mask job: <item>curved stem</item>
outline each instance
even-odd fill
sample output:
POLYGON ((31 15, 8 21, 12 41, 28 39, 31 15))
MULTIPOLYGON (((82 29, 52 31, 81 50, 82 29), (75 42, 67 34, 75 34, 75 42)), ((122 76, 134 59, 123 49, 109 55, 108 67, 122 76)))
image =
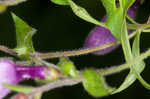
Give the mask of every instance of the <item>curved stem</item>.
POLYGON ((127 19, 132 23, 135 24, 139 24, 137 22, 132 19, 129 15, 126 15, 127 19))
MULTIPOLYGON (((92 48, 78 50, 70 51, 61 52, 57 52, 43 53, 37 53, 31 54, 31 56, 35 56, 36 57, 37 56, 43 59, 52 58, 54 58, 66 56, 74 56, 81 55, 93 52, 95 51, 104 49, 112 46, 117 44, 121 44, 120 43, 119 41, 116 41, 103 45, 92 48)), ((18 55, 16 51, 14 51, 14 50, 2 45, 0 45, 0 51, 2 51, 11 55, 17 56, 18 58, 18 55)), ((130 34, 129 37, 130 38, 134 37, 136 33, 134 32, 130 34)))
POLYGON ((5 46, 1 45, 0 46, 0 51, 2 51, 9 54, 16 56, 18 56, 16 51, 13 50, 5 46))
POLYGON ((114 45, 119 44, 119 41, 117 41, 107 44, 105 44, 105 45, 92 48, 83 49, 71 51, 57 52, 43 53, 37 53, 31 54, 31 56, 35 56, 39 57, 43 59, 52 58, 62 57, 69 56, 74 56, 86 54, 99 50, 100 50, 110 47, 114 45))
POLYGON ((64 86, 71 86, 77 84, 81 82, 83 78, 81 77, 77 79, 68 79, 68 78, 61 80, 55 81, 57 82, 50 83, 46 85, 36 88, 33 92, 29 94, 29 96, 33 96, 37 93, 46 91, 50 91, 50 90, 64 86))
MULTIPOLYGON (((28 94, 32 96, 35 94, 39 92, 49 91, 50 90, 64 86, 71 86, 79 83, 82 82, 82 75, 80 75, 80 77, 76 79, 63 78, 55 82, 53 82, 43 86, 35 88, 35 89, 32 93, 28 94)), ((97 70, 97 72, 104 76, 111 75, 109 74, 117 73, 121 71, 129 68, 129 66, 133 65, 140 61, 141 61, 149 56, 150 56, 150 49, 148 50, 144 53, 130 61, 129 62, 122 65, 109 68, 97 70)))
MULTIPOLYGON (((96 51, 111 47, 111 46, 115 45, 120 44, 120 41, 115 41, 104 45, 102 45, 92 48, 83 49, 71 51, 57 52, 42 53, 34 53, 30 55, 32 56, 39 57, 43 59, 54 58, 62 57, 67 56, 74 56, 86 54, 96 51)), ((135 31, 129 35, 129 38, 131 38, 135 36, 136 32, 135 31)))

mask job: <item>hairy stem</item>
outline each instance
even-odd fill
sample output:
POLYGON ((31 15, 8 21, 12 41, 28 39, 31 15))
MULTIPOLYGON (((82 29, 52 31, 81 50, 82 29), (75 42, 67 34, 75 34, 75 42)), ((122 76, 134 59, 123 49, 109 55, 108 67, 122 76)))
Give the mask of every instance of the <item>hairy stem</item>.
MULTIPOLYGON (((57 52, 42 53, 34 53, 30 55, 32 56, 36 56, 42 58, 42 59, 55 58, 67 56, 74 56, 86 54, 100 50, 111 47, 111 46, 115 45, 120 44, 120 41, 115 41, 104 45, 102 45, 92 48, 83 49, 71 51, 57 52)), ((136 33, 134 32, 130 34, 129 37, 130 38, 134 37, 136 33)))
MULTIPOLYGON (((74 56, 86 54, 99 50, 100 50, 111 47, 111 46, 115 45, 120 44, 120 41, 115 41, 107 44, 103 45, 102 45, 92 48, 83 49, 71 51, 57 52, 43 53, 31 53, 31 57, 34 56, 35 57, 39 57, 43 59, 52 58, 56 58, 66 56, 74 56)), ((0 45, 0 51, 2 51, 11 55, 13 55, 19 57, 16 51, 14 51, 14 50, 2 45, 0 45)), ((135 31, 129 35, 129 39, 130 38, 134 37, 136 33, 135 32, 135 31)))
POLYGON ((77 79, 67 79, 69 78, 65 79, 56 81, 57 82, 50 83, 46 85, 36 88, 33 92, 28 95, 31 96, 35 95, 35 94, 40 92, 49 91, 56 88, 64 86, 71 86, 77 84, 81 82, 83 78, 81 77, 77 79))
POLYGON ((5 46, 1 45, 0 46, 0 51, 2 51, 9 54, 16 56, 18 56, 16 51, 13 50, 5 46))
MULTIPOLYGON (((35 88, 35 89, 32 93, 28 94, 32 96, 39 92, 49 91, 53 89, 65 86, 71 86, 79 83, 82 82, 83 79, 81 74, 80 77, 76 79, 62 78, 62 81, 61 79, 57 81, 53 82, 43 86, 35 88)), ((106 76, 112 74, 117 73, 123 70, 127 69, 132 65, 136 64, 136 63, 141 61, 149 56, 150 56, 150 49, 148 50, 144 53, 130 61, 129 62, 119 66, 110 67, 110 68, 96 70, 97 72, 104 76, 106 76)))

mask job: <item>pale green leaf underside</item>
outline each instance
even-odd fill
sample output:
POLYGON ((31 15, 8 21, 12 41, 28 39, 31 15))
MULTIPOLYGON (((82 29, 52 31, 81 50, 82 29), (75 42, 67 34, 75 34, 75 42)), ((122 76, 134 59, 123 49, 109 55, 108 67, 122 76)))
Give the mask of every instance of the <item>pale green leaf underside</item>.
POLYGON ((51 2, 52 2, 59 5, 69 5, 68 0, 51 0, 51 2))
POLYGON ((14 91, 19 92, 25 93, 28 94, 32 92, 34 88, 27 87, 19 85, 13 85, 7 84, 3 84, 4 86, 14 91))

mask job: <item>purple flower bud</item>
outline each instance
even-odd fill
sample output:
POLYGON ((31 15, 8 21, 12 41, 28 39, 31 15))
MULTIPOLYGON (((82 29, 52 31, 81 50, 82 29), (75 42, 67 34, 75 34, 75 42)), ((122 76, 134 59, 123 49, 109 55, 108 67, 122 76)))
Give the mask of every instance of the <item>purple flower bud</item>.
POLYGON ((6 59, 8 60, 4 59, 6 60, 2 59, 4 60, 0 60, 0 99, 4 98, 7 95, 11 92, 11 90, 7 88, 2 85, 3 83, 10 84, 14 85, 21 81, 28 79, 33 79, 37 78, 41 80, 53 80, 58 79, 59 75, 59 71, 54 68, 50 67, 48 68, 45 66, 40 66, 42 65, 36 66, 38 65, 34 66, 23 66, 14 64, 13 61, 6 59))
POLYGON ((37 65, 35 66, 15 66, 16 70, 17 77, 19 81, 30 79, 34 79, 37 78, 41 80, 54 80, 59 78, 59 74, 60 72, 54 68, 50 67, 49 68, 43 65, 44 66, 38 65, 40 66, 37 65))
POLYGON ((130 17, 134 19, 136 15, 136 11, 138 7, 140 4, 140 0, 136 0, 134 4, 133 2, 133 5, 128 9, 127 13, 130 17))
MULTIPOLYGON (((103 27, 99 26, 97 26, 97 27, 92 30, 92 31, 88 36, 85 42, 84 47, 85 48, 89 48, 98 46, 106 44, 111 42, 116 41, 116 39, 111 33, 109 30, 103 27)), ((107 48, 94 52, 93 54, 102 55, 108 53, 117 47, 118 46, 114 46, 107 48)))
MULTIPOLYGON (((101 26, 96 26, 90 33, 86 39, 84 46, 84 48, 90 48, 106 44, 116 41, 116 39, 109 30, 101 26)), ((127 13, 131 18, 135 18, 136 14, 136 10, 140 0, 136 0, 136 2, 128 9, 127 13)), ((112 51, 118 47, 118 45, 113 45, 115 46, 112 46, 108 48, 103 49, 95 52, 93 52, 93 54, 100 55, 106 54, 112 51)), ((102 18, 102 22, 105 22, 107 19, 105 16, 103 20, 102 18)))
POLYGON ((27 79, 31 79, 38 78, 42 80, 46 79, 45 78, 45 72, 44 74, 45 69, 45 66, 15 66, 17 75, 17 77, 19 80, 20 81, 27 79))
POLYGON ((3 99, 9 92, 10 94, 10 90, 2 85, 3 83, 10 84, 16 84, 18 81, 18 77, 17 79, 15 68, 13 62, 9 60, 0 60, 0 99, 3 99))

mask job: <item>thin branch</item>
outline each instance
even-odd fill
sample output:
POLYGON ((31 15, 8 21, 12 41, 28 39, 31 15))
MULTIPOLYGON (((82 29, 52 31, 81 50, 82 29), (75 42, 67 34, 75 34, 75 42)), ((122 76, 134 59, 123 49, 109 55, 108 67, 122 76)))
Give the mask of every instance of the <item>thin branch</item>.
POLYGON ((132 19, 129 15, 126 15, 127 19, 132 23, 135 24, 139 24, 137 22, 132 19))
MULTIPOLYGON (((100 50, 110 47, 114 45, 120 44, 120 42, 118 41, 114 41, 116 42, 113 42, 103 45, 92 48, 83 49, 79 50, 69 51, 61 52, 57 52, 43 53, 31 53, 31 57, 35 56, 33 57, 39 57, 43 59, 52 58, 54 58, 66 56, 74 56, 86 54, 99 50, 100 50)), ((18 57, 18 55, 16 51, 14 51, 14 50, 2 45, 0 45, 0 51, 3 51, 4 52, 18 57)), ((130 34, 129 37, 130 38, 134 37, 136 33, 134 32, 130 34)))
MULTIPOLYGON (((71 86, 79 83, 82 82, 83 78, 81 74, 81 70, 80 73, 79 71, 80 77, 76 79, 70 79, 65 77, 59 80, 48 84, 40 87, 35 88, 35 90, 33 90, 33 92, 28 95, 32 96, 35 95, 35 94, 40 92, 49 91, 53 89, 65 86, 71 86)), ((141 61, 149 56, 150 56, 150 49, 148 50, 144 53, 140 55, 140 56, 136 58, 131 61, 129 61, 129 62, 119 66, 115 66, 110 68, 108 68, 97 70, 96 71, 102 75, 105 76, 116 73, 120 72, 120 71, 128 69, 129 67, 130 66, 137 63, 137 62, 141 61)))
MULTIPOLYGON (((48 84, 40 87, 35 88, 35 90, 31 91, 33 92, 27 95, 29 96, 33 96, 37 93, 48 91, 53 90, 53 89, 65 86, 73 86, 74 85, 82 82, 83 78, 81 74, 81 70, 80 73, 79 71, 80 77, 76 79, 72 79, 64 77, 63 78, 59 80, 48 84)), ((129 64, 123 64, 125 65, 116 66, 109 68, 102 69, 98 70, 99 69, 95 70, 100 74, 104 76, 111 74, 117 73, 121 71, 129 68, 129 65, 128 67, 129 64)))
POLYGON ((77 79, 67 79, 69 78, 65 79, 56 81, 57 82, 50 83, 46 85, 36 88, 33 92, 29 94, 29 96, 33 96, 37 93, 46 91, 50 91, 50 90, 64 86, 71 86, 77 84, 81 82, 83 78, 81 77, 77 79))
POLYGON ((35 60, 33 61, 38 63, 42 64, 41 63, 49 67, 51 67, 57 69, 59 72, 60 68, 58 66, 52 63, 46 61, 37 56, 36 56, 31 59, 35 60))
POLYGON ((141 31, 144 32, 148 32, 149 34, 150 30, 150 29, 145 29, 141 31))
POLYGON ((114 45, 118 44, 117 40, 116 42, 108 43, 110 44, 105 44, 105 45, 92 48, 83 49, 70 51, 58 52, 43 53, 35 53, 30 55, 34 56, 35 56, 35 55, 43 59, 52 58, 65 57, 72 56, 76 56, 91 53, 89 52, 94 52, 95 51, 104 49, 114 45))
POLYGON ((1 45, 0 46, 0 51, 2 51, 9 54, 16 56, 18 56, 17 52, 5 46, 1 45))
MULTIPOLYGON (((66 57, 71 56, 75 56, 87 54, 95 51, 101 50, 107 48, 108 48, 115 45, 120 44, 120 41, 115 41, 104 45, 102 45, 92 48, 83 49, 71 51, 57 52, 42 53, 31 53, 32 58, 33 56, 37 56, 43 59, 54 58, 62 57, 66 56, 64 57, 68 56, 66 57)), ((129 35, 129 38, 131 38, 135 36, 136 32, 135 31, 129 35)))

